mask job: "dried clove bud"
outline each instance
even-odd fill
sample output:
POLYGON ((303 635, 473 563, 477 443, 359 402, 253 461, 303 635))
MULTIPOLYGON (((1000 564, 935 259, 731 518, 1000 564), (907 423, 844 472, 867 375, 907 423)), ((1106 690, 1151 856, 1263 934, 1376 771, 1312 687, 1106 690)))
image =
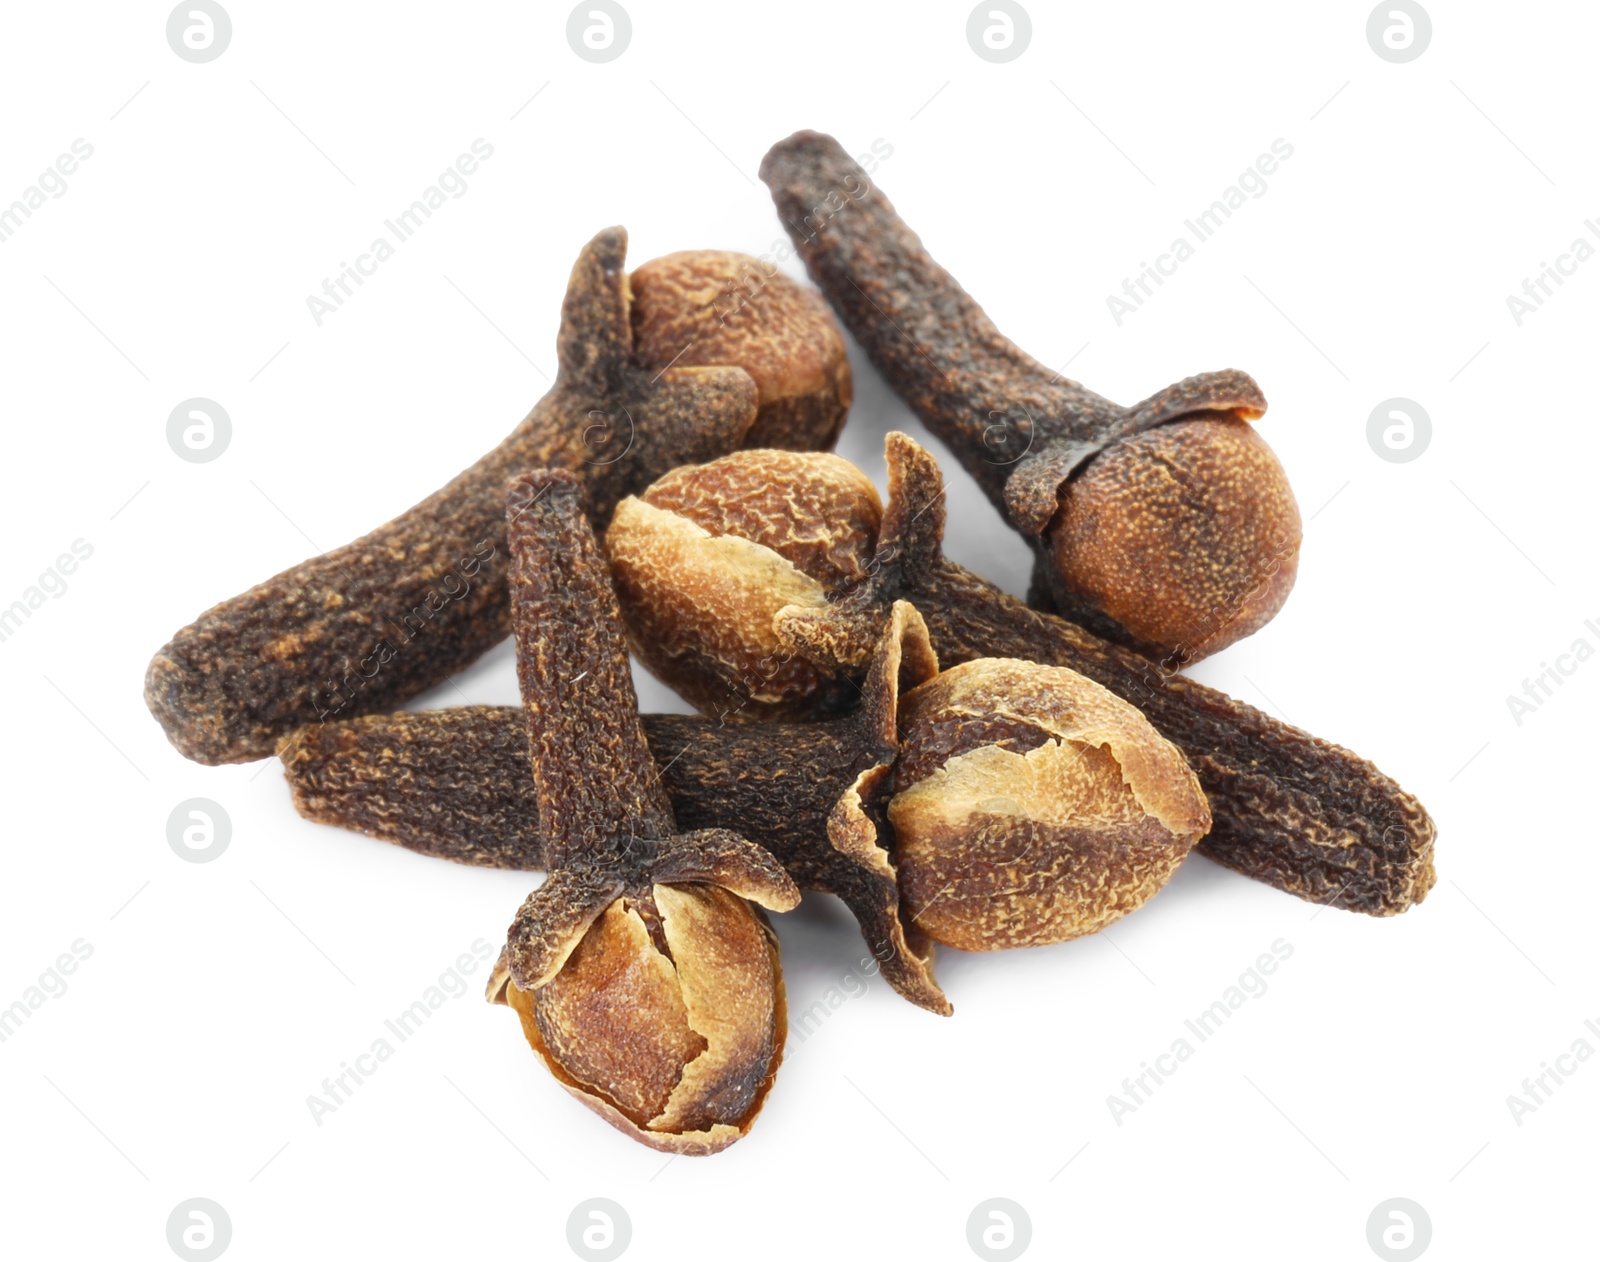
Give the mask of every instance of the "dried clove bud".
MULTIPOLYGON (((804 725, 724 724, 693 716, 644 715, 642 724, 679 826, 709 830, 734 828, 769 851, 800 886, 837 895, 852 910, 887 982, 913 1003, 944 1015, 951 1007, 931 975, 929 938, 902 917, 895 869, 881 839, 888 834, 882 811, 899 745, 897 717, 901 691, 938 673, 924 624, 911 605, 895 605, 860 686, 860 707, 849 716, 804 725)), ((549 866, 536 795, 526 773, 527 752, 520 712, 510 707, 468 707, 324 723, 283 741, 280 751, 297 810, 307 818, 366 833, 432 855, 479 866, 533 870, 549 866)))
POLYGON ((1212 821, 1199 785, 1182 754, 1129 705, 1075 671, 1010 659, 977 659, 947 671, 903 697, 900 726, 904 742, 888 807, 903 902, 913 921, 934 940, 969 951, 1052 944, 1095 932, 1143 904, 1164 885, 1212 821))
POLYGON ((810 274, 886 379, 951 450, 1037 552, 1034 596, 1097 634, 1177 665, 1204 657, 1257 630, 1274 616, 1293 586, 1301 537, 1300 516, 1282 466, 1250 424, 1267 406, 1259 388, 1247 374, 1231 370, 1189 378, 1128 409, 1120 407, 1033 360, 1001 334, 974 300, 931 257, 864 172, 830 136, 801 131, 772 147, 760 172, 810 274))
POLYGON ((564 1087, 625 1133, 660 1150, 700 1154, 719 1150, 746 1134, 775 1077, 786 1033, 784 999, 775 935, 749 900, 779 911, 799 903, 799 890, 771 855, 732 831, 718 829, 679 833, 640 724, 615 602, 597 544, 583 515, 580 480, 567 471, 543 471, 513 480, 507 490, 510 600, 536 802, 550 877, 521 905, 490 983, 489 998, 517 1011, 526 1037, 564 1087))
POLYGON ((700 250, 669 254, 643 264, 630 276, 635 355, 646 367, 738 365, 757 383, 758 417, 743 443, 745 447, 821 451, 833 447, 852 400, 852 380, 842 335, 825 301, 817 294, 750 256, 733 252, 700 250))
MULTIPOLYGON (((1096 930, 1149 899, 1210 824, 1204 798, 1183 757, 1130 706, 1071 671, 1018 661, 978 661, 938 676, 921 618, 909 604, 897 601, 862 685, 862 707, 854 716, 807 724, 725 724, 688 716, 646 715, 643 724, 679 823, 704 828, 735 827, 771 852, 800 886, 838 894, 854 912, 886 979, 906 998, 937 1013, 951 1011, 930 970, 930 940, 978 950, 1058 942, 1096 930)), ((512 708, 464 707, 323 725, 282 752, 297 809, 308 818, 362 831, 419 851, 484 866, 536 868, 545 864, 534 803, 517 754, 518 715, 512 708)))
POLYGON ((624 229, 614 227, 591 240, 573 268, 563 307, 557 382, 504 443, 434 495, 355 543, 313 558, 204 613, 155 655, 146 676, 146 702, 180 753, 212 765, 268 757, 283 734, 308 723, 392 708, 461 669, 509 633, 503 492, 508 477, 529 467, 562 467, 581 474, 589 520, 603 526, 618 500, 676 466, 733 451, 754 431, 766 442, 831 442, 839 417, 828 420, 816 382, 825 377, 836 386, 834 409, 841 416, 849 400, 848 372, 828 363, 827 340, 840 338, 821 302, 781 276, 772 280, 719 333, 689 345, 677 364, 667 363, 670 337, 702 328, 707 292, 733 264, 708 251, 663 267, 641 267, 644 303, 630 305, 624 229), (646 346, 635 346, 635 326, 644 331, 646 346))
POLYGON ((704 713, 745 719, 824 715, 850 707, 859 693, 852 680, 793 651, 779 638, 774 617, 787 606, 819 608, 867 576, 882 509, 870 480, 849 462, 830 454, 818 460, 799 453, 769 452, 756 461, 687 467, 664 476, 640 495, 621 501, 605 539, 633 652, 660 678, 704 713))
MULTIPOLYGON (((633 637, 647 665, 654 659, 644 635, 674 598, 675 574, 657 563, 668 555, 653 535, 687 536, 681 517, 709 540, 732 535, 771 554, 767 563, 776 572, 788 564, 778 549, 799 537, 832 555, 873 553, 860 582, 826 592, 825 603, 799 602, 777 613, 774 635, 826 676, 853 676, 863 668, 885 611, 897 598, 912 601, 926 620, 934 649, 946 668, 984 657, 1014 658, 1069 668, 1095 681, 1143 712, 1155 729, 1185 753, 1208 798, 1215 825, 1197 848, 1218 862, 1299 896, 1377 915, 1397 914, 1423 898, 1433 883, 1434 823, 1419 802, 1366 761, 1093 635, 1073 623, 1030 609, 943 556, 943 480, 933 459, 905 435, 891 434, 887 442, 890 495, 874 537, 857 533, 879 512, 877 496, 860 491, 858 475, 841 473, 834 457, 787 457, 813 464, 815 478, 833 481, 833 491, 814 488, 791 506, 780 481, 757 503, 745 494, 735 507, 721 503, 720 487, 748 486, 772 457, 755 451, 672 472, 673 510, 643 514, 624 501, 606 538, 627 616, 635 619, 633 637), (770 548, 762 531, 740 536, 741 528, 776 520, 770 548), (835 505, 858 496, 853 514, 835 505), (829 517, 817 513, 819 504, 834 505, 829 517)), ((688 636, 674 646, 674 680, 703 671, 703 692, 730 687, 725 638, 739 633, 718 627, 699 642, 688 636)), ((765 679, 743 711, 792 710, 815 691, 786 698, 765 679)), ((747 573, 760 573, 759 558, 741 561, 747 573)), ((762 604, 749 618, 767 616, 762 604)))

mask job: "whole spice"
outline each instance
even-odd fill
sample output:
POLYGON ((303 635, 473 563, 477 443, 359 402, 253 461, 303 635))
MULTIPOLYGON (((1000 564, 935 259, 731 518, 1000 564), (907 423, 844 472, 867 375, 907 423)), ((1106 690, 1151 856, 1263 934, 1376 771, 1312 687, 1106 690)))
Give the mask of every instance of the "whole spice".
POLYGON ((1224 865, 1304 898, 1381 916, 1401 912, 1424 897, 1434 881, 1434 823, 1418 801, 1363 759, 1097 637, 1069 621, 1033 610, 943 557, 943 482, 936 462, 907 436, 892 433, 887 440, 890 500, 885 510, 859 474, 834 457, 737 453, 696 469, 677 469, 636 499, 621 504, 605 541, 634 652, 689 696, 733 698, 716 711, 746 717, 816 705, 819 710, 860 672, 885 611, 895 599, 911 600, 926 620, 934 649, 946 667, 987 657, 1014 658, 1066 667, 1090 678, 1142 711, 1156 730, 1185 752, 1208 798, 1215 825, 1197 848, 1224 865), (666 641, 663 632, 683 591, 709 591, 721 557, 737 554, 712 632, 666 641), (823 590, 774 611, 775 596, 802 586, 808 564, 797 541, 811 554, 850 557, 855 580, 818 584, 823 590), (783 694, 795 674, 751 676, 746 662, 774 642, 771 660, 803 659, 816 677, 783 694), (776 462, 783 473, 763 497, 752 491, 754 473, 776 462), (789 496, 790 464, 808 465, 811 483, 802 495, 789 496), (698 688, 681 684, 698 673, 698 688))
POLYGON ((1240 371, 1193 376, 1130 408, 1120 407, 1036 362, 1003 336, 973 299, 935 262, 858 165, 829 136, 802 131, 772 147, 760 172, 810 274, 887 380, 959 459, 1037 552, 1033 598, 1107 638, 1176 664, 1197 660, 1266 625, 1293 586, 1301 537, 1300 516, 1283 468, 1251 424, 1267 407, 1257 383, 1240 371))
POLYGON ((734 450, 752 434, 778 446, 790 441, 830 443, 849 400, 850 384, 837 329, 818 299, 782 276, 773 277, 723 325, 712 327, 705 312, 734 261, 711 251, 639 268, 639 293, 630 299, 625 230, 614 227, 593 238, 576 261, 564 302, 556 383, 504 443, 435 494, 359 541, 302 563, 201 615, 155 655, 146 672, 145 702, 186 757, 213 764, 269 757, 282 734, 312 722, 393 708, 465 666, 509 633, 502 491, 509 476, 531 467, 561 467, 580 474, 589 519, 602 526, 619 499, 684 461, 704 460, 734 450), (673 347, 680 332, 697 340, 673 347))
POLYGON ((826 449, 833 446, 852 400, 852 379, 842 336, 823 298, 749 256, 733 252, 697 250, 666 255, 641 265, 631 276, 634 347, 637 358, 647 367, 738 365, 751 375, 758 389, 758 415, 742 445, 753 448, 826 449))
MULTIPOLYGON (((921 618, 909 604, 897 601, 862 685, 862 705, 854 716, 806 724, 727 724, 692 716, 644 715, 644 728, 680 825, 734 827, 773 853, 799 885, 836 894, 852 909, 886 979, 906 998, 937 1013, 951 1010, 931 974, 929 940, 977 951, 1058 942, 1092 932, 1143 903, 1160 888, 1210 822, 1204 799, 1183 757, 1129 706, 1074 672, 1017 661, 978 661, 938 675, 921 618)), ((309 818, 362 831, 425 853, 488 867, 543 867, 537 807, 520 766, 515 709, 465 707, 324 724, 300 742, 284 742, 283 757, 298 811, 309 818)))
POLYGON ((615 1126, 654 1148, 691 1154, 718 1151, 746 1133, 772 1084, 785 1042, 785 1009, 776 938, 749 900, 779 911, 799 903, 799 890, 768 852, 723 828, 680 834, 645 741, 605 563, 583 514, 580 481, 566 471, 543 471, 513 480, 508 490, 511 607, 534 787, 549 878, 521 905, 490 983, 490 998, 517 1011, 528 1040, 565 1087, 615 1126))

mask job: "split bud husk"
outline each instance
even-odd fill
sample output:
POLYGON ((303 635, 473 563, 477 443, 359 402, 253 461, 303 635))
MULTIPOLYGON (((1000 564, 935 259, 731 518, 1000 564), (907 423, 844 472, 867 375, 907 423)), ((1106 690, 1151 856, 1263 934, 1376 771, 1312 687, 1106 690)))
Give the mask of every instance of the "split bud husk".
POLYGON ((717 884, 661 885, 608 903, 547 983, 521 986, 504 959, 491 982, 491 998, 516 1010, 526 1037, 564 1087, 620 1129, 658 1150, 697 1154, 718 1151, 744 1134, 776 1076, 786 1018, 777 942, 765 919, 744 899, 717 884))
POLYGON ((853 385, 843 337, 823 297, 751 256, 729 251, 689 250, 658 257, 635 269, 631 278, 634 349, 641 362, 653 368, 734 365, 747 371, 758 388, 758 415, 744 442, 745 447, 819 451, 833 446, 852 400, 853 385))
POLYGON ((836 455, 768 451, 681 467, 619 504, 605 539, 632 651, 656 675, 704 713, 743 720, 825 716, 853 705, 860 692, 847 678, 797 654, 779 634, 774 619, 784 607, 819 608, 869 575, 883 507, 871 482, 858 468, 836 455))
POLYGON ((1212 823, 1206 800, 1182 752, 1159 735, 1135 708, 1074 671, 1010 659, 978 659, 944 672, 901 698, 900 727, 903 744, 887 809, 904 912, 933 940, 969 951, 1049 944, 1093 933, 1143 904, 1163 885, 1212 823))
POLYGON ((506 490, 510 601, 533 785, 549 878, 521 904, 488 994, 518 1011, 527 1038, 563 1085, 617 1127, 649 1146, 672 1152, 712 1153, 743 1136, 759 1110, 781 1058, 786 1022, 775 938, 752 902, 776 910, 791 909, 801 895, 776 858, 739 834, 723 829, 679 830, 640 721, 617 605, 597 542, 583 512, 580 481, 566 471, 546 470, 515 478, 506 490))

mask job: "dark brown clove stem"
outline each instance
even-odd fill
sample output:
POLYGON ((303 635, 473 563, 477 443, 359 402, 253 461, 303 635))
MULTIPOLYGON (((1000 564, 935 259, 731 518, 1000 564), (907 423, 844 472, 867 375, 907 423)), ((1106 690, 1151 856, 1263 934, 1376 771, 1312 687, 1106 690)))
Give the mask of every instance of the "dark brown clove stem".
POLYGON ((1219 649, 1270 621, 1291 588, 1300 539, 1300 519, 1281 467, 1247 421, 1264 413, 1266 401, 1250 376, 1233 370, 1191 377, 1130 408, 1121 407, 1032 359, 1003 335, 953 277, 935 262, 865 173, 830 136, 802 131, 772 147, 760 172, 810 274, 888 382, 947 446, 1039 554, 1035 591, 1095 633, 1181 665, 1219 649))
MULTIPOLYGON (((211 765, 269 757, 281 735, 310 723, 390 710, 467 665, 509 633, 503 489, 509 477, 530 467, 560 467, 581 475, 588 518, 602 527, 618 500, 683 462, 708 459, 738 448, 757 418, 757 385, 739 366, 660 365, 674 331, 690 323, 706 297, 689 284, 702 262, 678 263, 670 273, 649 272, 649 348, 636 355, 625 259, 626 232, 614 227, 593 238, 575 263, 564 302, 556 384, 500 446, 435 494, 360 540, 302 563, 199 616, 156 655, 147 671, 145 701, 181 754, 211 765)), ((785 394, 791 376, 811 391, 798 441, 829 443, 849 396, 849 377, 824 354, 838 336, 812 296, 779 277, 741 315, 737 329, 721 332, 720 350, 756 356, 776 409, 760 427, 768 442, 801 413, 785 394), (824 361, 842 395, 830 411, 810 377, 781 371, 789 361, 824 361), (780 344, 762 344, 756 331, 771 327, 773 311, 782 315, 780 344)))
MULTIPOLYGON (((837 895, 851 909, 887 981, 908 1000, 946 1015, 951 1007, 931 975, 931 943, 901 915, 896 879, 878 845, 888 767, 899 750, 894 718, 900 690, 929 678, 935 667, 918 624, 897 610, 869 668, 860 711, 846 718, 796 725, 728 725, 695 716, 644 715, 641 721, 674 817, 686 830, 734 829, 775 856, 798 886, 837 895)), ((311 820, 360 831, 423 853, 478 866, 540 871, 550 865, 521 717, 515 708, 470 706, 363 718, 317 726, 283 743, 281 753, 298 812, 311 820)))
POLYGON ((582 483, 569 471, 547 470, 515 479, 507 489, 510 601, 536 805, 550 876, 519 908, 491 982, 489 997, 518 1011, 527 1039, 565 1087, 613 1124, 642 1142, 669 1151, 707 1154, 745 1134, 771 1088, 785 1037, 784 999, 775 936, 746 899, 779 911, 796 905, 800 892, 771 855, 728 829, 679 833, 640 725, 617 604, 597 542, 582 513, 582 483))
POLYGON ((1435 824, 1421 804, 1368 761, 1093 635, 1064 619, 1035 611, 941 555, 944 521, 943 478, 932 457, 904 434, 891 434, 886 442, 891 484, 871 577, 825 610, 795 610, 779 615, 779 631, 822 662, 860 661, 868 632, 889 600, 908 599, 922 612, 943 667, 985 657, 1014 657, 1071 668, 1139 708, 1159 732, 1185 752, 1210 802, 1214 827, 1196 848, 1220 863, 1304 899, 1376 915, 1394 915, 1421 901, 1434 883, 1435 824))

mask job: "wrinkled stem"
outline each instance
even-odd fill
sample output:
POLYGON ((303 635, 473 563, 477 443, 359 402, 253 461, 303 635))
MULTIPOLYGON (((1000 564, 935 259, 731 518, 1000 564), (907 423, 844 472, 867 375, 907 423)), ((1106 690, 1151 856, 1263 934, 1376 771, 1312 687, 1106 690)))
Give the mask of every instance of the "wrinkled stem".
POLYGON ((591 520, 603 527, 617 502, 681 463, 702 461, 735 450, 756 416, 755 383, 738 368, 647 373, 631 360, 624 270, 626 234, 619 228, 598 235, 577 259, 564 305, 558 382, 504 442, 438 492, 356 542, 304 562, 205 612, 156 654, 146 673, 145 701, 181 754, 209 765, 270 757, 282 735, 309 724, 390 710, 458 671, 505 637, 509 629, 503 491, 508 478, 531 467, 563 467, 581 476, 591 520))
POLYGON ((883 375, 1002 508, 1002 487, 1022 457, 1060 438, 1087 440, 1109 434, 1123 413, 1117 405, 1038 363, 1004 336, 949 272, 936 263, 869 177, 830 136, 802 131, 773 147, 762 164, 761 175, 769 186, 779 214, 814 280, 883 375))
MULTIPOLYGON (((297 810, 309 819, 369 834, 427 855, 478 866, 524 870, 546 869, 546 855, 522 714, 517 707, 467 706, 371 717, 311 729, 283 755, 297 810)), ((732 726, 696 716, 650 714, 641 717, 649 745, 680 828, 736 828, 771 852, 802 887, 827 888, 833 853, 827 842, 827 816, 860 770, 860 753, 847 719, 783 727, 781 738, 758 725, 732 726)))
POLYGON ((927 575, 909 575, 905 594, 921 610, 943 667, 983 657, 1015 657, 1072 668, 1141 709, 1154 727, 1186 753, 1209 799, 1215 824, 1197 848, 1219 863, 1303 898, 1376 915, 1399 913, 1423 898, 1435 880, 1432 855, 1436 826, 1418 801, 1367 761, 1119 647, 1105 643, 1072 624, 1032 610, 956 564, 944 560, 927 575))
POLYGON ((558 870, 577 854, 590 863, 625 854, 644 865, 677 830, 640 724, 618 606, 606 564, 581 508, 582 484, 568 472, 543 471, 514 479, 507 491, 511 612, 536 799, 543 826, 547 863, 558 870))

